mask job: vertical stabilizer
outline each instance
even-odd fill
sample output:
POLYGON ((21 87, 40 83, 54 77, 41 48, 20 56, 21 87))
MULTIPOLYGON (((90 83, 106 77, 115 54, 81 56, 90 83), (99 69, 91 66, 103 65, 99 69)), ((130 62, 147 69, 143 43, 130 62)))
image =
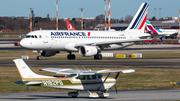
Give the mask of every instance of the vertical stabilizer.
POLYGON ((135 30, 140 31, 144 33, 146 19, 147 17, 149 4, 147 3, 142 3, 139 9, 135 15, 133 19, 130 24, 126 30, 126 31, 131 30, 135 30))
POLYGON ((66 21, 68 31, 69 30, 76 30, 67 19, 66 21))
POLYGON ((147 26, 146 24, 147 27, 153 34, 158 35, 158 32, 156 30, 148 20, 146 20, 146 22, 147 26))
POLYGON ((38 80, 38 79, 51 78, 55 78, 53 77, 45 76, 36 74, 32 71, 22 59, 17 59, 13 60, 15 63, 18 70, 23 81, 38 80))

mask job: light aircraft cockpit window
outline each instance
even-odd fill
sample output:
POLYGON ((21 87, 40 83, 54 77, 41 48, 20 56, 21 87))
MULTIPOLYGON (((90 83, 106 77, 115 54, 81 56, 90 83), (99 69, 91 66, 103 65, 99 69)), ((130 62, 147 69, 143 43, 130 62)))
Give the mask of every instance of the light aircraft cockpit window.
POLYGON ((76 77, 76 79, 85 80, 85 75, 78 75, 80 76, 76 77))
POLYGON ((103 78, 103 75, 101 74, 97 74, 99 80, 102 76, 103 78))
POLYGON ((34 38, 33 34, 31 37, 34 38))
POLYGON ((96 78, 96 74, 94 75, 87 75, 87 80, 97 79, 96 78))
POLYGON ((35 34, 35 38, 39 38, 36 36, 35 34))
POLYGON ((71 74, 69 75, 65 76, 67 77, 72 77, 78 75, 76 74, 71 74))

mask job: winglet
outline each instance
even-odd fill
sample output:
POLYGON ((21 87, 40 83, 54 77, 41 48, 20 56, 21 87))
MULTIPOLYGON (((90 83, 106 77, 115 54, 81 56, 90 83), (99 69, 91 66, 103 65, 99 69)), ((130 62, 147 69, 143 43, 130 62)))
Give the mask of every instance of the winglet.
POLYGON ((14 61, 18 70, 22 80, 24 81, 37 80, 48 78, 55 78, 53 77, 47 76, 35 74, 27 65, 22 59, 15 59, 12 61, 14 61))

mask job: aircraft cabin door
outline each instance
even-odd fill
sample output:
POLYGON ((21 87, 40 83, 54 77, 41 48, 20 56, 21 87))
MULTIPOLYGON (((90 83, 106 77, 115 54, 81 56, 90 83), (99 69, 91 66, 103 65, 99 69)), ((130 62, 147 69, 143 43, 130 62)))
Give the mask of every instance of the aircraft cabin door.
POLYGON ((42 32, 43 39, 43 43, 48 43, 48 33, 44 32, 42 32))

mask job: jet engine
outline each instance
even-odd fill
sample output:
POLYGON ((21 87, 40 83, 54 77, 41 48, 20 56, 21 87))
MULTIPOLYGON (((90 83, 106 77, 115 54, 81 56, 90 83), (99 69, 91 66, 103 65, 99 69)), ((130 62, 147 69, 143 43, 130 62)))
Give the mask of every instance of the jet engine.
POLYGON ((93 56, 97 54, 98 52, 98 50, 96 46, 83 46, 79 47, 79 54, 82 56, 88 56, 86 57, 90 56, 93 56))
POLYGON ((42 51, 41 56, 48 57, 56 55, 56 53, 59 53, 59 51, 42 51))

